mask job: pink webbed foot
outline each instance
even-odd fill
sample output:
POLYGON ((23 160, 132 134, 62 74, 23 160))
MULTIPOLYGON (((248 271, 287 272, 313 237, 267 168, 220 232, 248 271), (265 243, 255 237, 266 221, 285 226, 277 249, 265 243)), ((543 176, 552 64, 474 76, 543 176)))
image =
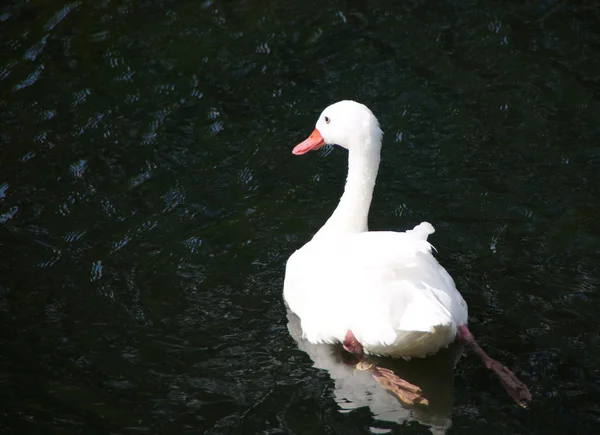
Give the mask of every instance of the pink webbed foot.
POLYGON ((485 363, 486 367, 494 371, 499 378, 505 390, 521 407, 526 408, 532 400, 532 396, 525 384, 520 381, 508 368, 497 361, 493 360, 485 363))
POLYGON ((422 394, 421 388, 404 380, 399 377, 391 370, 373 365, 366 360, 363 347, 358 341, 350 329, 346 335, 343 345, 344 349, 355 356, 359 362, 355 366, 360 370, 369 370, 374 378, 381 386, 394 394, 404 403, 411 405, 417 404, 428 405, 428 400, 422 394))
POLYGON ((523 407, 527 407, 532 399, 531 394, 525 384, 518 379, 507 367, 490 357, 478 344, 466 325, 459 325, 458 330, 457 339, 467 344, 479 355, 486 367, 494 372, 499 378, 505 390, 513 399, 518 404, 523 407))
POLYGON ((385 368, 375 366, 370 369, 374 378, 381 386, 394 394, 404 403, 411 405, 428 405, 429 401, 423 396, 421 388, 419 386, 412 384, 396 375, 392 370, 385 368))

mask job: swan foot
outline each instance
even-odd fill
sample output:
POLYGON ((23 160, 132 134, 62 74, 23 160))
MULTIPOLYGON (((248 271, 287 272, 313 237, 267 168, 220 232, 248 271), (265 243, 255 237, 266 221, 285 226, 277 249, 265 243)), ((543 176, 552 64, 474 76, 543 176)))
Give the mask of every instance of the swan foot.
POLYGON ((373 366, 372 364, 364 360, 357 363, 355 367, 357 370, 364 371, 370 370, 374 367, 373 366))
POLYGON ((355 368, 362 371, 369 370, 376 381, 384 388, 391 392, 402 402, 409 405, 429 405, 427 398, 423 397, 421 388, 404 380, 399 377, 390 369, 379 367, 366 360, 363 347, 358 341, 350 329, 346 335, 343 344, 344 349, 353 355, 356 359, 355 368))
POLYGON ((487 368, 493 371, 499 378, 505 390, 514 401, 523 408, 527 408, 533 398, 526 385, 519 380, 507 367, 490 357, 478 344, 466 325, 460 325, 458 328, 457 339, 469 345, 479 356, 487 368))
POLYGON ((410 405, 428 405, 429 401, 423 396, 421 388, 399 377, 391 370, 380 367, 373 367, 371 371, 374 378, 382 387, 390 391, 404 403, 410 405))
POLYGON ((522 383, 508 368, 497 361, 493 360, 490 362, 486 362, 486 367, 494 371, 499 378, 505 390, 520 407, 527 408, 532 399, 532 396, 525 384, 522 383))

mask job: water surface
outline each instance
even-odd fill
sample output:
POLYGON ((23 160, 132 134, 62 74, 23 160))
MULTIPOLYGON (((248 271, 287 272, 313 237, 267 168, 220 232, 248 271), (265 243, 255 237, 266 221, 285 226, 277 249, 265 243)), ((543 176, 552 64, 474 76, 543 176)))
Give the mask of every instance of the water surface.
MULTIPOLYGON (((405 230, 426 219, 437 227, 432 241, 470 306, 471 329, 493 356, 510 366, 530 387, 535 399, 530 410, 519 409, 473 356, 465 353, 442 383, 450 386, 450 406, 443 410, 448 433, 517 434, 597 433, 600 428, 599 262, 600 258, 600 13, 594 2, 540 1, 521 5, 495 1, 323 2, 305 1, 13 1, 0 12, 0 251, 2 255, 0 278, 0 397, 3 433, 233 433, 355 434, 382 431, 429 434, 431 421, 418 412, 397 408, 408 418, 390 421, 356 399, 347 406, 339 401, 339 366, 321 367, 291 336, 281 294, 286 257, 308 240, 331 213, 343 188, 346 153, 336 148, 294 158, 290 149, 311 132, 319 112, 334 101, 351 97, 371 106, 384 130, 383 160, 371 214, 371 229, 405 230)), ((442 375, 435 361, 403 368, 425 378, 442 375)))

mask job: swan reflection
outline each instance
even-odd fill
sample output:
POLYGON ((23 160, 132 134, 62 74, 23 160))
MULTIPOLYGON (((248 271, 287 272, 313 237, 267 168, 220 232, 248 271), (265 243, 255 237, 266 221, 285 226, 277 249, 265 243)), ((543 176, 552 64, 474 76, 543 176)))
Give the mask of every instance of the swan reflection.
POLYGON ((308 354, 314 363, 314 367, 328 371, 335 384, 334 395, 341 412, 345 413, 361 407, 368 407, 377 420, 402 424, 413 420, 428 426, 433 434, 444 434, 451 425, 451 416, 453 397, 454 366, 462 353, 462 346, 454 344, 431 357, 406 361, 402 359, 379 358, 371 356, 367 359, 375 365, 392 371, 402 378, 420 387, 425 400, 419 404, 406 403, 392 391, 386 388, 385 378, 377 380, 371 370, 363 364, 356 364, 351 355, 344 351, 340 345, 314 344, 303 339, 299 318, 288 309, 288 329, 300 349, 308 354))

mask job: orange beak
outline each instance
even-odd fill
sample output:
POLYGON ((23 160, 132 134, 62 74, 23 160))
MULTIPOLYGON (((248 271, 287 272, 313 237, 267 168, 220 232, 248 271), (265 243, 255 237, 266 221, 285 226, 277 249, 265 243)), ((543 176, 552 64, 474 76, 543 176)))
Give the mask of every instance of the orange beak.
POLYGON ((320 148, 325 145, 324 140, 319 131, 315 128, 311 135, 305 140, 293 148, 292 153, 295 155, 302 155, 312 150, 316 150, 320 148))

